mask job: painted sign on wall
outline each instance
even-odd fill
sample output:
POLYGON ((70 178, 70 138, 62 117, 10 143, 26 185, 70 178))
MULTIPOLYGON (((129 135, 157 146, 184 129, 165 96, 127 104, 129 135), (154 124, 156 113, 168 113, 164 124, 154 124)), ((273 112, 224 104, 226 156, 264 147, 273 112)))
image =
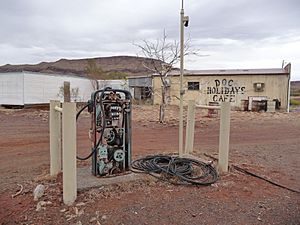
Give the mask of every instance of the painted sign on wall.
POLYGON ((245 92, 245 86, 240 86, 236 85, 232 79, 228 80, 227 79, 223 79, 221 80, 217 79, 214 81, 214 85, 212 86, 207 87, 207 93, 208 95, 212 95, 212 101, 217 102, 235 102, 236 100, 236 96, 240 94, 243 95, 245 92))

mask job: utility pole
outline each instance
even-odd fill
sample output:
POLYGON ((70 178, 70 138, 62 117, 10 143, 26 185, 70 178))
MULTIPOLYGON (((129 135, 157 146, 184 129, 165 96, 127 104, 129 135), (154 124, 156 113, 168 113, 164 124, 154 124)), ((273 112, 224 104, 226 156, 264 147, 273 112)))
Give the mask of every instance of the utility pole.
POLYGON ((183 97, 184 93, 183 84, 184 62, 184 26, 186 27, 188 26, 189 18, 188 16, 184 16, 183 0, 182 1, 182 3, 180 13, 180 104, 179 123, 179 156, 182 156, 183 154, 184 149, 183 140, 183 97))

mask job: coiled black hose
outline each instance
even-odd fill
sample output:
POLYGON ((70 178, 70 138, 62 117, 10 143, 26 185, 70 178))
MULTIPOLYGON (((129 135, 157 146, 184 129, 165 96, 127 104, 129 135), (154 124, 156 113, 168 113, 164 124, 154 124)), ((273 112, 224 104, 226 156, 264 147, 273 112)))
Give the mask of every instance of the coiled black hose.
POLYGON ((160 179, 166 180, 173 184, 185 184, 204 185, 208 185, 212 184, 218 180, 218 174, 215 168, 210 164, 205 163, 194 159, 188 158, 183 158, 173 155, 154 155, 152 156, 147 156, 143 158, 136 160, 131 163, 131 167, 133 172, 142 172, 147 173, 156 177, 160 179))

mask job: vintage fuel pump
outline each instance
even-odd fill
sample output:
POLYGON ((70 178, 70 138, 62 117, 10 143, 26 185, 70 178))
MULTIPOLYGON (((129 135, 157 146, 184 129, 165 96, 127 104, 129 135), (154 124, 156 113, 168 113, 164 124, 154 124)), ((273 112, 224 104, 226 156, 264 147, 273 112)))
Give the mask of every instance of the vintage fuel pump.
POLYGON ((79 115, 87 106, 91 116, 91 126, 89 134, 92 145, 91 153, 86 158, 76 157, 79 159, 84 160, 92 157, 92 174, 96 176, 107 176, 122 173, 130 169, 131 159, 131 93, 125 90, 106 88, 105 89, 92 92, 91 99, 85 107, 78 112, 77 119, 79 115))

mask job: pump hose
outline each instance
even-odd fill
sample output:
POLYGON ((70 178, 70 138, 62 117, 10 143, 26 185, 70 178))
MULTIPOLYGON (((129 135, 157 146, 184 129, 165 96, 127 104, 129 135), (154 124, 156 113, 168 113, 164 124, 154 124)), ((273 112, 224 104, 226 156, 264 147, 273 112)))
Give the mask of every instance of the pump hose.
MULTIPOLYGON (((89 155, 85 157, 76 156, 77 159, 80 160, 86 160, 90 158, 96 151, 100 144, 103 136, 103 132, 101 132, 100 138, 98 140, 95 147, 94 147, 89 155)), ((77 121, 80 115, 84 110, 86 108, 90 105, 92 104, 92 102, 88 102, 85 106, 78 111, 76 115, 76 121, 77 121)), ((110 87, 106 87, 102 92, 100 96, 100 103, 102 114, 103 116, 103 111, 102 99, 105 91, 112 89, 110 87)), ((102 116, 103 122, 102 120, 103 126, 102 130, 104 131, 105 127, 105 118, 106 117, 102 116)))
POLYGON ((135 160, 131 163, 132 171, 135 172, 140 172, 147 173, 155 177, 160 179, 165 180, 173 184, 183 184, 204 185, 208 185, 212 184, 218 180, 218 174, 215 168, 210 164, 205 163, 194 159, 181 157, 173 155, 153 155, 151 156, 147 156, 143 158, 135 160))
POLYGON ((93 103, 91 102, 89 102, 79 110, 76 115, 76 121, 77 121, 80 115, 84 110, 86 108, 93 103))
MULTIPOLYGON (((96 146, 97 146, 97 147, 93 149, 89 155, 85 157, 76 156, 77 159, 80 160, 86 160, 92 156, 99 145, 100 143, 100 138, 99 140, 96 146)), ((77 121, 80 115, 84 110, 85 109, 92 103, 90 102, 89 102, 79 110, 76 115, 76 121, 77 121)))

